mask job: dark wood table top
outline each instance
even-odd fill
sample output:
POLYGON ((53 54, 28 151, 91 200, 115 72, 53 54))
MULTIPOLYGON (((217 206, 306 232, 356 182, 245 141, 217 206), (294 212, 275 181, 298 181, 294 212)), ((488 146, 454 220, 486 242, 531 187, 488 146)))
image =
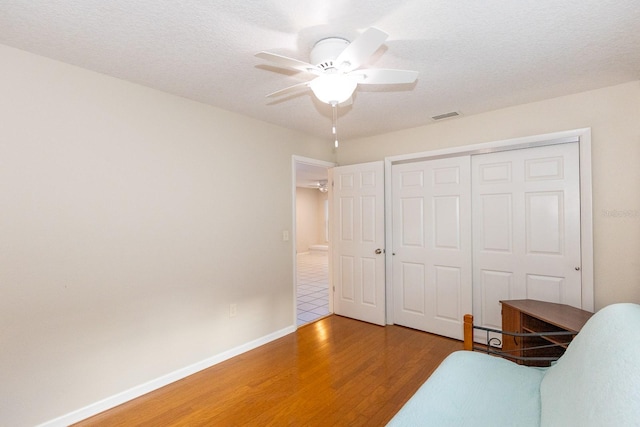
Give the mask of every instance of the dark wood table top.
POLYGON ((500 301, 503 305, 507 305, 524 313, 542 320, 564 329, 578 333, 593 313, 567 305, 542 301, 527 299, 522 300, 506 300, 500 301))

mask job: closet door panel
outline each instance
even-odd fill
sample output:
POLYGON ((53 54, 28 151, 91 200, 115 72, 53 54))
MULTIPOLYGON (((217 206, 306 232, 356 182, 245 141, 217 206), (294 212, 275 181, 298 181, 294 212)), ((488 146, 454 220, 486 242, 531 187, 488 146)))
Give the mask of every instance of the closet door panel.
POLYGON ((474 293, 473 313, 475 324, 494 328, 500 313, 499 299, 534 299, 571 305, 581 309, 580 229, 579 143, 562 144, 472 156, 473 261, 474 293))
POLYGON ((397 165, 392 166, 393 267, 394 323, 450 337, 462 339, 462 315, 471 312, 472 305, 471 284, 471 273, 470 160, 469 156, 458 157, 397 165))

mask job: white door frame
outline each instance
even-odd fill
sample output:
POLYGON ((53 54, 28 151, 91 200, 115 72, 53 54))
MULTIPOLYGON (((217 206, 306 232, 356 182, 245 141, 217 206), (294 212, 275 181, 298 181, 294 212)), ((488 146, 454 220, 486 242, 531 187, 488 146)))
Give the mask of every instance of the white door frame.
MULTIPOLYGON (((335 167, 336 163, 314 159, 296 155, 292 155, 292 200, 292 223, 290 237, 291 241, 293 265, 292 273, 293 281, 293 323, 297 330, 297 265, 296 261, 297 257, 297 247, 296 214, 297 216, 296 207, 296 175, 297 165, 302 164, 324 167, 328 169, 335 167)), ((329 242, 328 251, 328 282, 329 292, 328 296, 329 300, 329 311, 333 313, 332 266, 331 259, 332 253, 331 242, 329 242)), ((331 209, 329 209, 329 227, 331 230, 331 209)))
MULTIPOLYGON (((449 148, 410 154, 386 157, 385 162, 385 230, 387 242, 393 242, 392 229, 392 198, 391 169, 394 164, 398 164, 426 160, 464 155, 472 155, 574 142, 579 142, 580 170, 581 237, 582 293, 582 309, 594 312, 593 235, 591 158, 591 128, 585 128, 572 130, 552 133, 449 148)), ((393 313, 392 264, 393 248, 388 249, 385 256, 386 273, 387 324, 393 324, 393 313)))

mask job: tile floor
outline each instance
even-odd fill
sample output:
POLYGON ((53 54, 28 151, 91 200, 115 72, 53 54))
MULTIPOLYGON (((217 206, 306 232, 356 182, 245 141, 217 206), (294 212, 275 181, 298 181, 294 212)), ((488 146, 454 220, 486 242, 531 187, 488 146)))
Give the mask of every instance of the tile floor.
POLYGON ((300 326, 313 321, 329 314, 328 301, 328 255, 326 251, 309 251, 311 252, 297 254, 297 325, 300 326))

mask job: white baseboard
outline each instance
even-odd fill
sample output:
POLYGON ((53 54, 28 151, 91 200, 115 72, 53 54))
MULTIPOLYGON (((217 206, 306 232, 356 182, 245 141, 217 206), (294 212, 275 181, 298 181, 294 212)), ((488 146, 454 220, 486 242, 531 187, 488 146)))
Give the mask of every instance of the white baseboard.
POLYGON ((37 427, 64 427, 83 420, 155 390, 236 356, 256 348, 296 331, 296 326, 290 326, 273 333, 257 339, 209 358, 167 374, 155 379, 89 405, 57 418, 51 420, 41 424, 37 427))

